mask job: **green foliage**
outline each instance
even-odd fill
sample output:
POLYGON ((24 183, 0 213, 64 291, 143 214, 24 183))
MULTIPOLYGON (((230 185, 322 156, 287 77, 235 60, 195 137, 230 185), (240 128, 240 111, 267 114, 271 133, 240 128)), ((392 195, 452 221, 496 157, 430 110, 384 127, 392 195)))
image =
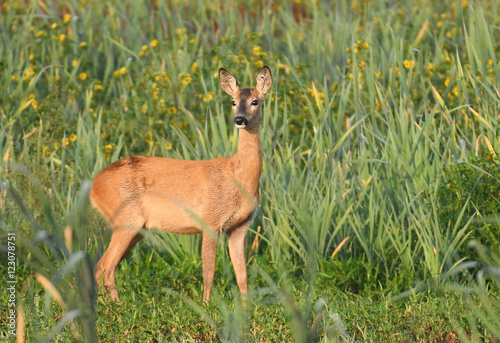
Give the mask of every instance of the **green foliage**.
POLYGON ((473 158, 468 162, 450 164, 444 169, 443 178, 438 192, 439 206, 439 215, 445 223, 453 223, 460 219, 464 225, 466 220, 476 216, 480 218, 472 223, 473 230, 471 237, 482 244, 486 244, 499 253, 500 241, 500 233, 496 218, 500 210, 500 183, 498 179, 500 172, 500 166, 497 157, 491 153, 484 153, 480 151, 478 157, 473 158))

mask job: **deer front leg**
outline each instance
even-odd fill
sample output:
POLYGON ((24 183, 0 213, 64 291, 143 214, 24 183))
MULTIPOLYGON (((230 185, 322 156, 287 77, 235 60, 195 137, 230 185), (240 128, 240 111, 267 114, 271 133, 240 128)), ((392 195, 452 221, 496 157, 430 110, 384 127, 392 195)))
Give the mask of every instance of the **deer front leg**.
POLYGON ((250 224, 251 223, 245 223, 245 224, 231 231, 228 235, 228 241, 230 257, 232 262, 236 277, 236 279, 243 301, 246 297, 247 289, 247 275, 245 253, 245 241, 247 230, 250 224))
POLYGON ((208 302, 210 298, 210 294, 215 272, 216 254, 217 251, 218 237, 211 237, 215 234, 203 232, 202 249, 203 272, 204 290, 203 301, 208 302))

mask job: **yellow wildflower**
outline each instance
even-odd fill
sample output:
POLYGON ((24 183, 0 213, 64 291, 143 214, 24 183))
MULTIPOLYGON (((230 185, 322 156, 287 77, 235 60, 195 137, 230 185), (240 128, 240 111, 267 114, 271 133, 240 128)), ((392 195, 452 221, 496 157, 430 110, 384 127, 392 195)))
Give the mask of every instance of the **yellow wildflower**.
POLYGON ((123 75, 127 74, 127 69, 126 67, 122 67, 119 71, 120 74, 123 75))
POLYGON ((172 106, 173 107, 168 108, 168 114, 172 115, 173 114, 177 113, 177 111, 176 107, 172 106))
POLYGON ((101 84, 97 84, 94 86, 94 90, 97 91, 102 91, 103 89, 103 88, 101 84))
POLYGON ((30 79, 30 77, 34 75, 35 73, 33 66, 29 65, 28 68, 25 69, 25 74, 23 78, 23 81, 26 81, 30 79))
POLYGON ((72 66, 75 67, 78 65, 78 60, 73 60, 72 62, 72 66))
POLYGON ((197 62, 194 62, 192 65, 191 69, 193 72, 197 72, 199 68, 197 62))
POLYGON ((71 134, 69 138, 72 142, 75 142, 77 139, 77 135, 75 134, 71 134))
POLYGON ((142 105, 141 109, 141 113, 145 114, 147 113, 147 109, 148 109, 147 103, 143 104, 145 105, 142 105))
POLYGON ((262 52, 262 48, 259 46, 254 46, 253 49, 253 54, 257 56, 261 54, 262 52))
POLYGON ((80 47, 81 47, 83 48, 87 46, 87 43, 84 41, 80 43, 80 47))
POLYGON ((185 87, 186 86, 191 83, 192 79, 190 74, 187 74, 182 81, 182 83, 185 87))
POLYGON ((64 42, 66 39, 66 35, 64 34, 62 34, 59 36, 59 40, 62 42, 64 42))
POLYGON ((411 69, 409 68, 414 67, 415 63, 414 61, 406 60, 405 61, 404 59, 403 64, 406 69, 411 69))
POLYGON ((112 144, 107 144, 109 145, 105 145, 104 148, 105 152, 104 150, 104 155, 107 156, 112 152, 114 145, 112 144))
POLYGON ((44 146, 42 149, 42 152, 46 155, 50 155, 51 151, 50 153, 50 150, 48 146, 44 146))
POLYGON ((29 59, 31 62, 34 58, 35 56, 32 52, 29 57, 29 59))
POLYGON ((213 92, 209 92, 205 95, 206 94, 199 94, 199 96, 204 102, 208 102, 212 100, 213 100, 213 92))
POLYGON ((157 47, 159 43, 157 39, 155 39, 151 41, 150 44, 152 48, 153 48, 157 47))
POLYGON ((38 31, 35 35, 36 38, 40 38, 43 34, 43 31, 38 31))
POLYGON ((57 23, 54 23, 51 25, 52 29, 56 29, 57 27, 57 23))
POLYGON ((83 72, 82 74, 81 72, 79 76, 81 80, 85 80, 87 78, 87 74, 83 72))
POLYGON ((63 22, 66 24, 70 22, 72 18, 72 15, 70 14, 66 14, 64 17, 63 22))

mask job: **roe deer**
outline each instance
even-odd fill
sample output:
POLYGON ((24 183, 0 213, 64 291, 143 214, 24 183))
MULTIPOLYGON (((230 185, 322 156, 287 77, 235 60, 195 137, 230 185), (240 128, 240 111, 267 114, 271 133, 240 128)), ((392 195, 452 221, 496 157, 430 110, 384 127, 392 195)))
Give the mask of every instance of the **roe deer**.
POLYGON ((257 76, 255 89, 242 88, 234 77, 223 68, 218 71, 221 88, 233 98, 232 105, 236 127, 240 129, 237 151, 233 156, 199 161, 192 161, 158 157, 128 156, 110 165, 99 173, 94 180, 90 193, 92 205, 99 210, 109 222, 113 231, 109 246, 95 268, 95 278, 98 286, 102 275, 105 287, 110 291, 112 300, 120 302, 115 285, 115 274, 118 264, 137 242, 143 238, 142 229, 158 229, 169 233, 184 234, 202 233, 202 251, 204 291, 203 300, 208 302, 214 277, 218 238, 223 233, 227 233, 230 256, 240 291, 243 296, 247 293, 247 274, 244 247, 247 230, 256 212, 259 198, 259 182, 262 166, 261 149, 259 135, 263 101, 272 84, 272 76, 269 68, 265 66, 257 76))

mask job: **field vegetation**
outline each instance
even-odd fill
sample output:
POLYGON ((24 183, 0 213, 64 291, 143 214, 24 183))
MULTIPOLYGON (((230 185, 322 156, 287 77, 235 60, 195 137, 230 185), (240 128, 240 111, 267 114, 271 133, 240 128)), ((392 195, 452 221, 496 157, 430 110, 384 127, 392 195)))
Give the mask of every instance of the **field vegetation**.
POLYGON ((15 233, 17 339, 22 341, 157 342, 173 341, 420 342, 494 341, 500 339, 500 233, 498 217, 500 206, 500 1, 385 1, 381 0, 189 1, 8 0, 0 3, 0 270, 1 338, 16 340, 7 330, 8 234, 15 233), (212 300, 202 303, 201 236, 176 236, 150 231, 118 268, 116 279, 122 305, 112 303, 94 283, 91 271, 109 241, 110 231, 88 201, 90 182, 106 165, 130 154, 198 160, 230 155, 236 151, 238 133, 232 122, 231 99, 219 89, 218 70, 222 66, 235 75, 243 86, 251 87, 262 66, 269 65, 275 81, 264 105, 261 137, 264 163, 259 214, 251 226, 247 240, 250 297, 245 307, 240 300, 225 240, 220 241, 212 300))

